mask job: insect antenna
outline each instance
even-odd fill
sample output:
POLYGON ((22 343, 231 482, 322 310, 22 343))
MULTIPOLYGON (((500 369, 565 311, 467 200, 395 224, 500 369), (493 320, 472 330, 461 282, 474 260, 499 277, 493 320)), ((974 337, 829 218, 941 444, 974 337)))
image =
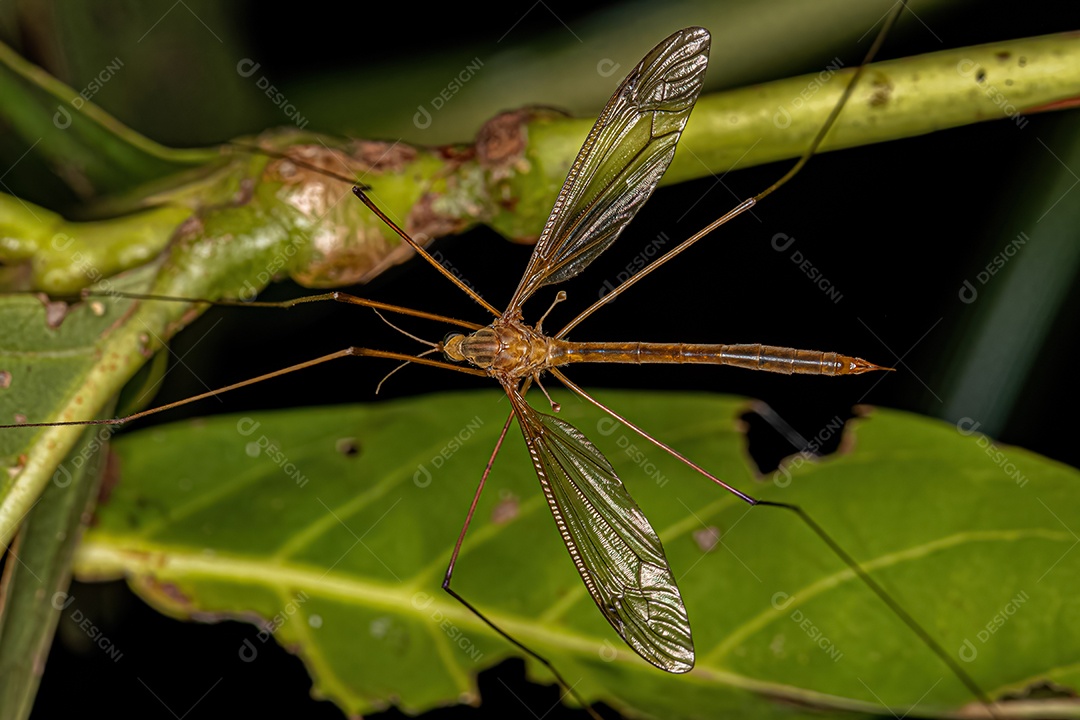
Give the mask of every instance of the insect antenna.
MULTIPOLYGON (((376 387, 375 394, 379 394, 384 383, 393 375, 414 361, 412 360, 406 360, 387 373, 379 382, 376 387)), ((416 356, 417 358, 421 358, 427 355, 438 352, 438 348, 433 348, 433 349, 425 351, 416 356)))
MULTIPOLYGON (((396 325, 387 319, 378 309, 374 309, 375 314, 388 326, 402 334, 422 344, 428 345, 431 348, 415 357, 421 358, 432 353, 438 352, 442 349, 440 344, 431 342, 412 334, 396 325)), ((379 394, 383 385, 389 378, 412 362, 412 360, 406 360, 387 373, 379 382, 376 387, 375 393, 379 394)))
POLYGON ((431 342, 412 334, 396 325, 387 319, 378 309, 374 309, 375 314, 387 325, 400 333, 422 344, 429 346, 433 350, 423 353, 425 355, 431 352, 438 351, 441 346, 437 343, 431 342))

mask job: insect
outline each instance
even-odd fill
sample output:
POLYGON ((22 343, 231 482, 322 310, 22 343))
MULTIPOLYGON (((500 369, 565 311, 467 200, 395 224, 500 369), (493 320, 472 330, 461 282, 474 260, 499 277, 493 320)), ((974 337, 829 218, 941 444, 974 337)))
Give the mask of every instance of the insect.
MULTIPOLYGON (((527 432, 533 433, 530 443, 535 455, 541 458, 538 462, 543 466, 545 462, 550 463, 554 453, 575 446, 579 452, 590 446, 585 445, 564 426, 543 418, 525 405, 515 403, 515 409, 527 432), (544 436, 557 438, 545 443, 544 436)), ((652 653, 652 660, 657 664, 668 661, 668 669, 681 669, 687 662, 688 638, 678 637, 669 651, 674 660, 656 662, 655 648, 643 647, 659 635, 654 631, 644 630, 626 630, 625 620, 619 616, 619 609, 615 603, 598 597, 597 602, 609 616, 614 616, 612 623, 618 630, 621 623, 623 631, 631 633, 628 639, 633 647, 635 641, 640 644, 634 648, 643 654, 652 653)), ((465 359, 468 353, 475 359, 478 355, 476 348, 479 341, 473 341, 471 345, 459 335, 443 344, 442 348, 455 360, 465 359)), ((522 328, 512 325, 501 329, 511 332, 522 332, 522 328)), ((507 388, 513 400, 517 388, 507 388)), ((508 380, 516 380, 516 375, 509 375, 508 380)), ((529 372, 522 372, 521 376, 528 376, 529 372)), ((675 622, 675 626, 682 627, 681 623, 675 622)), ((677 609, 676 604, 670 606, 677 609)), ((526 279, 530 277, 527 272, 526 279)))

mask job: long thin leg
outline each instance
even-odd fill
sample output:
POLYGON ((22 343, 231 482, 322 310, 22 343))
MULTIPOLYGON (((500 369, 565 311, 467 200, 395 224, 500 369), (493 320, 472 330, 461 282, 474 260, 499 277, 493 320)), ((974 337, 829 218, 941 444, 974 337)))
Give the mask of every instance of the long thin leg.
POLYGON ((756 505, 759 501, 751 496, 744 493, 716 477, 703 468, 669 446, 655 438, 633 423, 601 403, 571 381, 560 370, 552 368, 550 372, 570 390, 591 404, 610 415, 617 420, 631 429, 642 437, 674 457, 689 467, 750 505, 756 505))
POLYGON ((255 377, 160 406, 141 411, 124 417, 95 420, 80 421, 46 422, 0 425, 0 429, 38 427, 105 425, 120 425, 171 409, 287 374, 322 364, 343 357, 374 357, 400 360, 447 369, 468 374, 487 377, 486 373, 478 369, 460 366, 431 359, 392 352, 356 347, 350 347, 339 351, 255 377))
POLYGON ((849 554, 799 505, 761 500, 756 502, 757 506, 783 509, 793 513, 823 541, 895 615, 938 657, 985 708, 992 717, 998 717, 993 703, 985 692, 975 681, 914 617, 862 568, 860 564, 849 554))
POLYGON ((860 564, 831 537, 804 509, 797 505, 756 499, 741 492, 715 477, 681 454, 656 439, 585 392, 556 369, 551 369, 552 373, 569 389, 590 403, 624 424, 642 437, 754 507, 771 507, 786 510, 794 514, 829 547, 832 552, 888 607, 891 612, 913 631, 930 651, 934 653, 986 708, 992 717, 996 717, 991 700, 975 681, 914 617, 862 568, 860 564))
POLYGON ((551 662, 509 634, 488 618, 451 587, 453 573, 465 537, 496 458, 505 440, 508 431, 515 417, 513 410, 504 425, 483 472, 452 553, 442 584, 442 589, 502 637, 545 666, 552 674, 560 685, 596 720, 603 720, 567 682, 551 662))
POLYGON ((806 439, 764 401, 755 400, 750 403, 750 409, 765 420, 773 429, 787 440, 800 454, 809 455, 816 455, 806 439))
POLYGON ((371 189, 370 186, 360 183, 356 180, 313 165, 288 154, 233 141, 232 145, 245 151, 289 161, 313 171, 353 185, 353 192, 378 217, 407 243, 417 254, 479 304, 492 313, 496 318, 502 314, 434 259, 421 245, 382 212, 367 195, 365 191, 371 189))
POLYGON ((418 243, 407 233, 389 218, 367 195, 360 187, 354 186, 353 193, 381 220, 412 247, 415 252, 475 301, 497 317, 501 317, 501 313, 436 260, 418 243))
POLYGON ((481 325, 474 323, 414 309, 366 299, 336 291, 315 295, 300 297, 280 302, 229 300, 211 300, 199 298, 110 291, 96 291, 86 290, 81 294, 85 297, 118 297, 127 299, 195 303, 217 306, 230 307, 290 308, 298 305, 326 301, 332 301, 369 307, 379 310, 451 324, 473 330, 481 329, 481 325))

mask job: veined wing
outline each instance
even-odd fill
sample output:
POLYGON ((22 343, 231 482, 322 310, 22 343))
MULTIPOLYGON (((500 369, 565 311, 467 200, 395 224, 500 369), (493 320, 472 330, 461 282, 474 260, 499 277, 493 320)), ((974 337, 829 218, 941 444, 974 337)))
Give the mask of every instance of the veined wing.
POLYGON ((535 411, 511 385, 507 388, 540 483, 564 542, 587 589, 604 616, 630 647, 655 666, 673 673, 688 672, 694 665, 694 652, 687 612, 657 535, 605 457, 579 430, 558 418, 535 411))
POLYGON ((700 92, 708 60, 710 35, 704 28, 692 27, 678 31, 660 43, 627 75, 604 108, 573 163, 519 285, 503 317, 517 316, 524 301, 538 288, 576 276, 616 239, 641 205, 649 198, 673 157, 677 142, 700 92))

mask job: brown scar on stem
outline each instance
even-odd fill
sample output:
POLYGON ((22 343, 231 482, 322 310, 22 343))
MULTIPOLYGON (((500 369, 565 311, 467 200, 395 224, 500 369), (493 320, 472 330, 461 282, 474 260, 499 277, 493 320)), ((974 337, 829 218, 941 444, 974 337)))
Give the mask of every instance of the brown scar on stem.
POLYGON ((47 327, 54 330, 58 329, 69 313, 69 305, 65 301, 59 300, 52 300, 44 293, 35 293, 35 297, 41 302, 44 307, 45 313, 45 320, 47 327))
POLYGON ((406 226, 410 233, 415 237, 428 238, 420 245, 428 245, 432 239, 458 233, 465 229, 468 223, 463 219, 450 216, 437 210, 436 205, 440 197, 434 193, 428 192, 423 195, 413 206, 409 213, 406 226))
POLYGON ((894 85, 888 77, 882 74, 876 75, 871 84, 872 92, 869 101, 870 107, 881 107, 887 105, 891 98, 894 89, 894 85))
MULTIPOLYGON (((111 334, 122 326, 133 316, 140 301, 129 303, 123 314, 122 312, 109 326, 102 335, 107 335, 111 334)), ((110 354, 115 358, 118 357, 114 351, 110 354)))
MULTIPOLYGON (((28 460, 27 454, 20 454, 16 459, 16 464, 7 467, 7 475, 12 479, 18 476, 25 467, 28 460)), ((25 422, 25 417, 24 419, 20 422, 25 422)))
POLYGON ((139 354, 148 359, 152 357, 154 353, 150 348, 150 339, 149 335, 145 333, 141 333, 138 337, 139 345, 139 354))
POLYGON ((233 196, 233 203, 238 206, 247 205, 254 197, 254 192, 256 184, 253 178, 243 178, 240 182, 239 187, 233 196))
POLYGON ((280 152, 288 157, 274 159, 267 165, 265 173, 289 185, 314 182, 325 183, 338 183, 342 181, 323 173, 341 176, 355 175, 359 182, 360 176, 370 173, 378 174, 399 172, 416 159, 417 150, 411 146, 403 143, 390 143, 378 141, 353 140, 346 149, 329 148, 320 144, 300 144, 290 146, 280 152))
MULTIPOLYGON (((110 499, 114 488, 120 483, 121 475, 121 464, 119 458, 109 445, 106 451, 106 456, 104 469, 101 482, 99 486, 96 506, 101 506, 107 504, 110 499)), ((96 512, 89 522, 96 524, 96 512)))
POLYGON ((490 171, 517 165, 524 157, 528 142, 528 123, 535 117, 531 109, 522 109, 500 113, 484 123, 477 134, 475 144, 476 156, 481 166, 490 171))
POLYGON ((413 146, 399 142, 389 143, 380 141, 360 140, 354 140, 351 144, 351 156, 371 171, 380 173, 389 172, 398 172, 416 159, 417 151, 413 146))
POLYGON ((192 215, 182 221, 176 229, 174 235, 178 239, 182 239, 191 236, 201 236, 204 230, 204 221, 199 215, 192 215))
MULTIPOLYGON (((500 113, 489 120, 481 128, 476 137, 475 148, 477 162, 488 178, 492 202, 507 211, 514 212, 518 199, 505 183, 516 175, 526 173, 530 170, 531 164, 528 158, 529 127, 532 123, 567 117, 567 115, 551 108, 532 107, 500 113)), ((514 242, 530 244, 536 242, 537 236, 508 238, 514 242)))

